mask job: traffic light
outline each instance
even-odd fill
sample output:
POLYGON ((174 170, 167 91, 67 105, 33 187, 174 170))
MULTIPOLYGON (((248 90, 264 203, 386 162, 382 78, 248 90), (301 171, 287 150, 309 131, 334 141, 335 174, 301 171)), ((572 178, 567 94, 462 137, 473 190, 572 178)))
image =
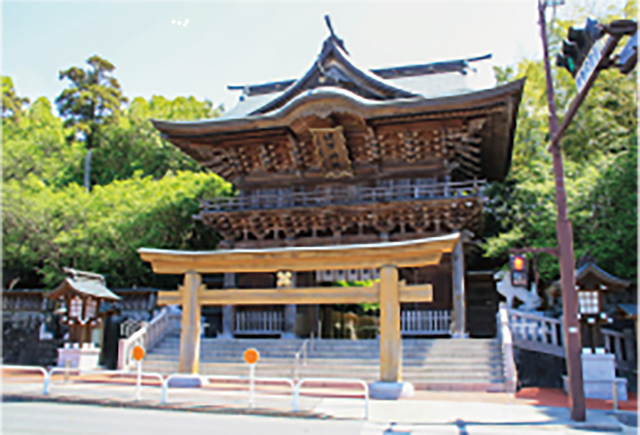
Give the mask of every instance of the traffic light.
POLYGON ((517 287, 523 287, 528 288, 528 266, 526 257, 522 254, 514 254, 510 255, 510 259, 509 263, 510 267, 511 281, 512 286, 517 287))
POLYGON ((562 48, 562 54, 558 54, 556 64, 560 67, 564 67, 574 78, 581 67, 596 41, 602 37, 604 33, 601 27, 595 19, 587 18, 584 28, 570 27, 568 31, 568 39, 563 41, 562 48))
POLYGON ((619 67, 620 71, 624 74, 628 74, 635 68, 637 61, 637 31, 631 37, 619 55, 619 67))

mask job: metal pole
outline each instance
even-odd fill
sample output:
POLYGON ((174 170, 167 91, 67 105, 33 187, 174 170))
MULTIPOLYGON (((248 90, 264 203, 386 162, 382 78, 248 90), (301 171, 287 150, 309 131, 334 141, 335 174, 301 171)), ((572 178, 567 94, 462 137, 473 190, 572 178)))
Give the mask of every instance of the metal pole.
POLYGON ((249 407, 252 408, 254 407, 254 384, 255 368, 255 364, 250 364, 250 370, 249 381, 250 381, 249 388, 249 407))
POLYGON ((586 421, 586 414, 581 357, 580 333, 578 326, 575 281, 573 241, 571 224, 567 216, 566 196, 562 158, 560 150, 560 138, 556 135, 559 130, 556 112, 555 99, 549 59, 545 15, 546 1, 538 0, 539 21, 542 40, 549 112, 549 125, 550 137, 556 139, 550 150, 553 156, 557 210, 558 219, 556 225, 559 251, 563 308, 565 347, 569 388, 569 400, 572 421, 586 421))
POLYGON ((138 360, 137 366, 138 364, 137 371, 137 380, 136 387, 135 400, 138 401, 141 399, 141 384, 142 366, 142 362, 138 360))

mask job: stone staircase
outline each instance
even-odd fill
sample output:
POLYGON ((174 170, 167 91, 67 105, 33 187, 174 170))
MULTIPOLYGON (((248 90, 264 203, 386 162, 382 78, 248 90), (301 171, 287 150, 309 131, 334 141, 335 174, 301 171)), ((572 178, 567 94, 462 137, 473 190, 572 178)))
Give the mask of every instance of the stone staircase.
MULTIPOLYGON (((504 391, 504 381, 501 347, 498 339, 403 339, 403 379, 413 383, 416 389, 427 390, 479 391, 504 391)), ((303 343, 303 339, 243 339, 225 340, 205 337, 201 341, 200 362, 200 373, 207 375, 248 375, 248 368, 241 358, 245 349, 254 346, 260 353, 260 360, 256 367, 256 377, 295 377, 295 354, 303 343)), ((301 359, 297 371, 297 377, 352 378, 374 381, 379 378, 379 342, 375 340, 337 340, 323 339, 313 341, 313 349, 308 349, 306 366, 301 359)), ((168 336, 149 352, 143 364, 144 372, 177 373, 179 353, 179 336, 168 336)))

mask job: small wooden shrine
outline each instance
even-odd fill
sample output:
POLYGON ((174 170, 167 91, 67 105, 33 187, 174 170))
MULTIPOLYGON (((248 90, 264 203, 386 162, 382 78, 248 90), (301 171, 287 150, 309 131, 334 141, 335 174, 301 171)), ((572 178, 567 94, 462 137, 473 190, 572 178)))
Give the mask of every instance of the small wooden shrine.
POLYGON ((102 275, 67 268, 63 270, 70 275, 55 289, 48 295, 49 299, 63 301, 64 311, 63 322, 69 326, 69 343, 92 343, 92 330, 97 327, 102 321, 99 315, 100 305, 103 300, 116 301, 120 299, 105 286, 105 280, 102 275))
MULTIPOLYGON (((631 282, 612 275, 598 267, 593 257, 587 256, 579 260, 580 265, 575 272, 575 287, 578 297, 578 315, 580 319, 582 343, 584 347, 590 347, 594 353, 596 348, 601 348, 604 344, 604 339, 601 329, 602 325, 613 323, 614 319, 617 315, 618 302, 626 302, 626 290, 630 287, 631 282)), ((547 295, 555 305, 559 304, 561 299, 561 288, 560 281, 555 281, 546 291, 547 295)))

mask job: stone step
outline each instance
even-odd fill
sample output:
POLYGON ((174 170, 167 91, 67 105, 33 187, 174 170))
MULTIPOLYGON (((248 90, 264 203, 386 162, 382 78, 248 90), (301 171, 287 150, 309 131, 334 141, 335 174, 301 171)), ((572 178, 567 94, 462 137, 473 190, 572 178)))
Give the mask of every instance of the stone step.
MULTIPOLYGON (((200 343, 201 349, 221 349, 242 351, 251 347, 259 349, 280 349, 297 350, 302 348, 302 344, 293 346, 277 344, 278 343, 258 343, 243 345, 230 345, 223 342, 216 342, 212 343, 200 343)), ((501 349, 498 344, 475 346, 471 345, 465 346, 459 344, 447 346, 438 345, 436 346, 430 346, 408 345, 403 343, 401 348, 419 352, 436 351, 458 351, 462 350, 469 351, 479 351, 501 349)), ((375 342, 365 345, 361 345, 356 342, 350 345, 346 344, 337 346, 335 345, 324 345, 316 343, 308 344, 306 348, 323 351, 351 351, 356 350, 360 351, 374 350, 379 349, 381 343, 375 342)), ((179 349, 180 343, 177 341, 171 342, 163 341, 155 346, 157 348, 163 348, 179 349)))
MULTIPOLYGON (((504 391, 504 384, 501 349, 498 341, 494 339, 475 340, 433 339, 404 339, 403 344, 403 379, 412 382, 416 389, 478 391, 504 391)), ((260 351, 262 357, 256 368, 256 376, 261 377, 293 377, 295 373, 295 353, 302 347, 303 339, 282 339, 278 340, 244 339, 228 340, 208 338, 201 340, 200 361, 199 369, 202 374, 236 376, 248 376, 249 368, 241 359, 245 348, 254 347, 260 351)), ((308 347, 306 366, 300 360, 297 369, 297 377, 352 378, 373 381, 379 379, 379 340, 329 340, 325 339, 313 341, 313 351, 308 347)), ((168 337, 148 353, 143 366, 144 371, 158 372, 167 374, 177 372, 179 355, 179 336, 168 337)))
MULTIPOLYGON (((403 371, 407 373, 475 373, 500 374, 504 372, 501 366, 479 366, 471 367, 467 366, 455 367, 431 366, 417 366, 403 365, 403 371)), ((378 371, 380 366, 374 365, 354 364, 349 366, 341 365, 332 365, 328 364, 320 365, 309 364, 297 366, 300 370, 324 372, 329 371, 346 372, 344 371, 355 372, 378 371)), ((235 363, 201 362, 200 367, 215 367, 222 371, 229 370, 237 370, 244 371, 248 370, 247 364, 235 363)), ((256 369, 259 370, 272 370, 289 369, 296 366, 293 364, 259 364, 256 369)), ((145 361, 144 366, 145 370, 151 367, 172 367, 178 364, 176 361, 145 361)))
MULTIPOLYGON (((471 368, 467 367, 452 368, 434 367, 419 367, 403 366, 403 374, 426 375, 424 376, 436 374, 440 376, 445 375, 445 377, 454 374, 457 376, 476 376, 480 375, 485 376, 501 376, 503 372, 502 367, 496 367, 484 366, 471 368)), ((367 373, 379 373, 379 366, 363 365, 355 364, 350 366, 338 366, 324 365, 320 366, 312 365, 302 366, 297 367, 300 372, 317 373, 353 373, 355 376, 367 373)), ((235 373, 247 373, 249 367, 245 364, 229 363, 214 363, 202 362, 200 365, 200 370, 213 370, 218 373, 223 373, 228 374, 235 373)), ((143 368, 146 372, 152 369, 165 371, 177 366, 179 364, 174 361, 151 361, 143 363, 143 368)), ((265 372, 282 371, 286 372, 293 369, 295 365, 291 364, 289 365, 259 365, 255 368, 257 372, 265 372)))
MULTIPOLYGON (((502 365, 502 358, 475 358, 471 359, 443 358, 411 359, 403 358, 403 365, 408 366, 431 366, 452 367, 469 367, 502 365)), ((307 364, 318 365, 333 365, 340 366, 356 364, 377 366, 379 363, 379 359, 367 358, 346 358, 342 359, 332 358, 307 358, 307 364)), ((294 364, 295 358, 269 358, 261 357, 259 364, 263 365, 294 364)), ((199 361, 209 363, 244 363, 243 358, 229 358, 201 357, 199 361)), ((178 355, 160 355, 150 354, 144 359, 147 361, 160 361, 177 362, 179 359, 178 355)), ((302 358, 299 360, 301 365, 304 361, 302 358)))
MULTIPOLYGON (((502 363, 502 355, 486 356, 474 356, 472 355, 460 357, 448 355, 420 356, 411 356, 403 355, 402 360, 404 364, 415 365, 429 365, 427 364, 456 366, 463 365, 496 364, 502 363)), ((356 359, 351 355, 345 355, 341 357, 337 357, 328 355, 308 355, 306 361, 310 363, 322 364, 329 363, 340 365, 347 365, 359 360, 364 363, 376 365, 380 360, 379 356, 363 357, 359 355, 356 359)), ((240 363, 244 361, 242 355, 232 355, 200 354, 200 360, 206 362, 217 362, 240 363)), ((278 363, 295 362, 295 357, 291 355, 268 355, 260 354, 260 363, 264 363, 269 362, 278 363)), ((145 360, 179 360, 179 354, 169 353, 149 353, 145 360)), ((301 362, 305 359, 300 357, 301 362)))
MULTIPOLYGON (((491 346, 500 343, 495 339, 402 339, 403 345, 408 346, 441 347, 460 346, 464 347, 481 346, 491 346)), ((218 345, 243 347, 249 345, 266 345, 270 346, 277 345, 294 347, 302 344, 305 339, 231 339, 201 338, 201 345, 215 344, 218 345)), ((347 346, 345 347, 377 345, 380 341, 376 339, 365 340, 367 339, 354 340, 342 339, 317 339, 313 341, 315 345, 322 346, 347 346)), ((175 336, 168 336, 163 341, 167 343, 179 343, 180 338, 175 336)))
MULTIPOLYGON (((450 382, 467 383, 503 383, 505 379, 501 376, 493 376, 485 374, 474 374, 464 375, 452 374, 448 375, 444 374, 434 374, 428 375, 407 373, 403 373, 403 380, 414 383, 446 383, 450 382)), ((371 372, 356 374, 349 372, 343 372, 339 373, 331 372, 311 372, 299 370, 297 379, 306 378, 351 379, 360 379, 368 382, 372 382, 379 379, 379 372, 371 372)), ((259 378, 294 378, 294 370, 281 370, 279 371, 256 371, 255 376, 259 378)), ((217 376, 215 375, 248 377, 248 371, 228 372, 221 372, 215 369, 204 368, 199 371, 203 375, 217 376)), ((164 372, 167 374, 176 372, 177 367, 164 372)), ((148 372, 158 372, 163 373, 161 370, 155 369, 148 372)))

